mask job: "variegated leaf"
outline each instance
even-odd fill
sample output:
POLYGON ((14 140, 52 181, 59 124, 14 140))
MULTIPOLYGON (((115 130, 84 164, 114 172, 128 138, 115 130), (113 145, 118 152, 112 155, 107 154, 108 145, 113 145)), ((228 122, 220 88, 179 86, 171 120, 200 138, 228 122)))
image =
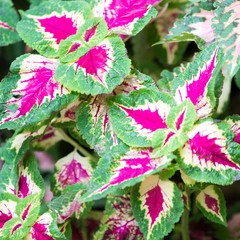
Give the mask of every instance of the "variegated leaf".
POLYGON ((134 187, 131 197, 131 201, 133 212, 137 222, 139 223, 139 227, 144 236, 144 239, 157 239, 162 238, 167 235, 173 228, 175 223, 178 222, 181 215, 183 211, 183 203, 181 200, 181 191, 177 187, 175 183, 168 180, 161 180, 158 175, 153 175, 148 177, 141 183, 134 187))
POLYGON ((88 185, 91 179, 93 169, 90 162, 89 158, 80 156, 76 150, 73 151, 66 156, 57 161, 55 165, 55 172, 53 178, 54 183, 53 192, 57 194, 58 193, 63 191, 67 186, 78 183, 82 183, 88 185))
POLYGON ((19 174, 18 187, 18 194, 17 194, 19 198, 24 198, 30 195, 32 195, 38 193, 39 193, 42 199, 43 195, 44 197, 45 187, 44 181, 38 169, 37 161, 36 160, 33 154, 28 154, 30 155, 25 156, 23 160, 20 164, 19 167, 19 171, 18 176, 19 174))
POLYGON ((4 193, 10 193, 16 195, 18 190, 18 179, 17 170, 15 166, 11 164, 12 165, 5 163, 2 168, 0 172, 0 193, 6 192, 4 193))
POLYGON ((81 93, 89 94, 94 95, 104 93, 111 93, 114 88, 118 85, 122 83, 125 77, 129 74, 130 70, 130 61, 127 57, 125 48, 121 38, 115 35, 110 35, 112 36, 107 37, 101 42, 97 45, 91 48, 86 54, 82 56, 77 60, 73 62, 67 64, 61 63, 56 70, 55 77, 57 81, 65 87, 71 90, 77 91, 81 93))
POLYGON ((152 89, 140 89, 139 91, 135 91, 129 94, 128 96, 123 94, 110 98, 107 103, 110 109, 108 112, 111 123, 112 122, 114 131, 115 131, 117 136, 123 141, 130 146, 135 147, 151 147, 151 140, 155 131, 158 129, 167 129, 166 118, 170 111, 171 106, 175 106, 175 103, 171 96, 164 92, 160 92, 154 88, 152 89))
POLYGON ((234 132, 235 136, 234 141, 235 142, 239 144, 240 144, 240 116, 238 115, 233 115, 235 116, 227 117, 225 120, 227 123, 231 125, 231 131, 234 132))
POLYGON ((18 217, 14 217, 16 218, 13 218, 4 224, 2 231, 2 233, 3 239, 18 240, 23 239, 24 236, 29 232, 30 228, 31 227, 26 227, 24 226, 22 220, 18 217))
POLYGON ((108 27, 111 32, 123 34, 128 35, 134 35, 138 33, 151 19, 156 16, 157 12, 151 6, 158 2, 162 0, 134 0, 136 1, 130 0, 123 1, 117 0, 112 0, 108 1, 104 0, 95 0, 93 11, 93 15, 96 17, 102 17, 104 16, 107 23, 108 27))
POLYGON ((57 226, 56 221, 57 221, 57 217, 54 213, 50 212, 47 212, 42 215, 38 217, 38 218, 32 226, 29 232, 24 239, 27 240, 40 240, 38 239, 45 240, 64 239, 66 238, 61 234, 61 233, 57 226))
POLYGON ((51 201, 48 205, 50 209, 58 214, 57 222, 59 223, 63 223, 64 221, 72 216, 73 216, 78 219, 81 217, 86 216, 86 215, 90 210, 93 204, 93 202, 82 203, 79 199, 82 194, 87 188, 87 187, 82 184, 76 184, 73 186, 72 184, 71 188, 67 188, 62 195, 58 197, 51 201))
POLYGON ((171 86, 172 93, 177 103, 178 104, 182 103, 185 99, 190 98, 196 109, 198 119, 207 117, 211 114, 216 104, 215 89, 215 81, 220 70, 222 65, 222 52, 220 48, 216 48, 216 45, 214 44, 205 49, 196 56, 192 63, 190 63, 187 69, 178 76, 178 78, 174 79, 171 86))
POLYGON ((147 176, 151 175, 168 166, 172 159, 170 156, 164 156, 160 158, 152 159, 151 157, 152 149, 150 148, 142 149, 134 148, 129 150, 124 154, 117 157, 112 156, 106 153, 104 157, 99 161, 97 169, 94 171, 88 192, 81 197, 80 200, 84 201, 87 199, 91 200, 106 196, 106 194, 110 193, 117 189, 122 188, 133 185, 143 180, 147 176))
POLYGON ((40 194, 32 194, 34 195, 29 195, 20 201, 19 202, 16 208, 16 210, 15 212, 22 221, 23 226, 26 227, 30 227, 35 221, 38 216, 40 209, 41 200, 40 198, 40 194))
POLYGON ((20 41, 20 38, 16 30, 16 25, 19 20, 19 18, 14 8, 11 0, 0 1, 0 10, 1 14, 0 15, 0 46, 4 46, 20 41))
POLYGON ((179 164, 181 169, 191 178, 197 181, 202 182, 206 182, 218 184, 222 185, 231 184, 234 180, 238 179, 240 172, 240 167, 238 163, 236 163, 236 156, 240 155, 235 153, 229 146, 234 139, 234 135, 235 134, 231 133, 230 125, 225 122, 218 123, 214 123, 212 119, 207 119, 197 123, 188 134, 189 140, 183 147, 179 149, 178 156, 177 160, 179 164))
POLYGON ((31 9, 22 14, 22 19, 17 26, 17 30, 24 41, 31 47, 37 51, 44 56, 49 57, 58 57, 59 44, 61 40, 64 40, 70 36, 76 34, 78 29, 85 21, 90 15, 90 10, 88 2, 83 1, 67 2, 51 1, 49 2, 44 2, 38 6, 31 9))
POLYGON ((139 229, 138 223, 136 221, 133 215, 130 200, 130 195, 124 195, 122 196, 109 196, 107 201, 105 210, 104 215, 101 222, 100 228, 95 235, 93 239, 96 240, 114 239, 117 240, 127 239, 132 240, 136 239, 139 240, 144 240, 143 236, 139 229))
POLYGON ((193 125, 196 120, 196 111, 194 106, 189 98, 178 106, 172 107, 168 116, 167 117, 166 121, 168 128, 166 129, 160 129, 155 131, 153 137, 152 142, 152 146, 156 149, 154 149, 152 157, 159 157, 174 151, 180 147, 184 145, 184 144, 188 139, 186 133, 191 129, 193 125))
POLYGON ((20 127, 26 127, 37 123, 49 117, 55 111, 59 110, 66 105, 73 101, 77 98, 77 94, 72 93, 60 86, 54 77, 55 70, 59 64, 57 60, 45 58, 39 55, 25 54, 18 58, 12 63, 11 68, 12 74, 4 79, 0 86, 0 91, 2 95, 0 99, 4 106, 0 111, 0 128, 10 128, 17 129, 20 127))
POLYGON ((71 62, 78 61, 79 58, 86 54, 89 50, 97 45, 104 40, 104 39, 107 35, 108 31, 108 28, 106 23, 103 18, 95 18, 87 20, 83 25, 81 25, 78 30, 76 34, 71 36, 66 39, 61 41, 59 47, 59 53, 61 61, 62 62, 71 62))
POLYGON ((191 178, 187 175, 180 169, 181 178, 182 178, 184 184, 188 186, 189 188, 194 189, 201 189, 207 186, 209 184, 202 182, 198 182, 195 180, 191 178))
POLYGON ((213 24, 213 20, 215 16, 214 11, 213 3, 210 2, 206 3, 202 2, 200 3, 195 3, 190 9, 184 17, 179 20, 175 22, 174 27, 169 30, 170 33, 165 37, 167 42, 175 42, 184 41, 195 40, 200 47, 202 47, 206 44, 209 44, 215 40, 213 24))
POLYGON ((239 35, 240 23, 239 17, 238 15, 240 10, 239 1, 235 0, 231 1, 222 0, 216 1, 215 5, 216 9, 213 13, 217 16, 214 19, 214 24, 213 24, 216 41, 220 43, 218 44, 223 47, 225 56, 224 60, 225 60, 227 66, 228 76, 233 77, 239 69, 240 57, 240 50, 239 46, 240 40, 240 33, 239 35))
POLYGON ((109 116, 107 111, 109 108, 107 107, 106 100, 111 96, 116 95, 122 93, 128 94, 132 91, 150 87, 155 85, 154 84, 153 80, 149 77, 135 70, 132 70, 130 75, 126 78, 122 84, 116 87, 113 91, 113 93, 108 95, 104 94, 89 98, 88 100, 82 102, 77 110, 77 127, 82 135, 83 137, 98 154, 105 153, 106 149, 110 149, 116 145, 120 143, 113 129, 112 123, 109 120, 109 116))
POLYGON ((197 195, 196 199, 196 203, 199 209, 201 210, 205 217, 207 217, 209 220, 220 224, 227 225, 226 220, 226 205, 223 194, 219 188, 213 185, 210 185, 204 189, 197 195))
POLYGON ((7 193, 1 193, 0 196, 0 239, 2 236, 2 230, 5 224, 6 223, 10 220, 18 216, 15 213, 16 207, 18 203, 19 199, 15 195, 7 193))
POLYGON ((47 128, 42 137, 35 139, 34 139, 31 141, 31 145, 36 149, 40 149, 44 151, 48 150, 50 148, 56 144, 58 142, 62 140, 63 140, 63 138, 59 133, 56 128, 51 127, 47 127, 47 128))

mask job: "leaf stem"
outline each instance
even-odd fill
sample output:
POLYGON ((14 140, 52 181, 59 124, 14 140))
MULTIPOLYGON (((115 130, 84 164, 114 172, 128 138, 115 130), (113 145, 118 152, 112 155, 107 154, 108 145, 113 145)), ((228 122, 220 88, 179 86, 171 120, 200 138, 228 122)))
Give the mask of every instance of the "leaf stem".
POLYGON ((77 149, 80 152, 85 156, 88 157, 94 161, 97 162, 98 160, 87 151, 81 146, 66 134, 62 129, 58 129, 59 134, 62 136, 63 140, 67 142, 77 149))
MULTIPOLYGON (((182 235, 182 239, 185 240, 190 240, 189 229, 189 211, 184 205, 184 211, 181 219, 182 235)), ((185 186, 185 190, 188 196, 190 197, 190 191, 189 187, 185 186)))

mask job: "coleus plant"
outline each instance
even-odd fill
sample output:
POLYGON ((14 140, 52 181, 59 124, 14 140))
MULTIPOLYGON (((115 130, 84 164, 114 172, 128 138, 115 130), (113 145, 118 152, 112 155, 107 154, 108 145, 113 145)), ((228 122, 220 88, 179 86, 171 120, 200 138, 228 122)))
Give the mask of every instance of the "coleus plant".
POLYGON ((0 30, 0 46, 23 40, 34 52, 21 55, 11 63, 9 74, 0 83, 0 129, 14 130, 14 135, 1 145, 0 156, 4 162, 0 174, 0 239, 75 239, 77 231, 83 239, 161 239, 176 231, 181 217, 183 239, 190 239, 188 233, 188 215, 192 205, 196 206, 205 218, 213 222, 226 226, 226 207, 223 193, 218 185, 229 185, 240 179, 240 117, 236 115, 222 119, 219 114, 226 95, 222 90, 225 82, 232 79, 239 69, 238 33, 239 21, 238 17, 239 1, 222 0, 217 2, 190 0, 185 2, 146 0, 39 1, 31 0, 30 10, 19 10, 20 20, 10 0, 4 0, 0 5, 0 30), (136 40, 135 36, 145 27, 154 27, 158 30, 159 53, 166 57, 165 68, 157 67, 161 77, 158 82, 137 70, 128 55, 125 44, 131 38, 133 46, 136 40), (59 154, 50 178, 38 167, 43 159, 36 159, 33 153, 38 150, 48 151, 65 141, 64 154, 59 154), (179 48, 186 47, 189 41, 195 41, 201 51, 185 64, 183 60, 177 65, 167 68, 169 64, 177 63, 179 48), (92 211, 101 197, 106 200, 105 210, 94 217, 92 211), (87 222, 90 218, 99 224, 96 228, 89 230, 87 222), (174 23, 170 30, 158 25, 166 21, 168 15, 172 23, 165 23, 169 27, 174 23), (52 194, 52 199, 46 203, 43 195, 52 194), (46 187, 51 184, 51 193, 46 187))

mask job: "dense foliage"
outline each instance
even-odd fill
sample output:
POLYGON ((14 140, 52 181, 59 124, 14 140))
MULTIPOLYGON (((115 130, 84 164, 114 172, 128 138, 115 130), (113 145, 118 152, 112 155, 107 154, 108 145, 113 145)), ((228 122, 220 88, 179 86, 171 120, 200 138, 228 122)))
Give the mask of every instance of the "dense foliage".
POLYGON ((240 49, 239 44, 240 2, 235 0, 212 1, 208 0, 169 1, 165 0, 78 0, 73 1, 53 0, 29 0, 29 6, 23 8, 10 0, 0 0, 0 46, 9 45, 24 49, 11 64, 9 72, 0 83, 0 128, 5 140, 0 143, 1 168, 0 175, 0 239, 98 239, 145 239, 153 240, 163 239, 230 239, 240 234, 227 229, 227 210, 221 186, 232 184, 240 179, 240 115, 226 116, 232 82, 235 78, 235 86, 240 86, 240 49))

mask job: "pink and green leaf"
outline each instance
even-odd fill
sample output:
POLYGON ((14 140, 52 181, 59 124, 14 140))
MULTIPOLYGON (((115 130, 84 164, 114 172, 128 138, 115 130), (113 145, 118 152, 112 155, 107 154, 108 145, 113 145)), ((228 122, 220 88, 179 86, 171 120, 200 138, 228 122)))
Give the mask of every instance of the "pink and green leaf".
POLYGON ((20 41, 20 38, 16 30, 16 26, 18 21, 19 21, 19 18, 16 11, 13 6, 13 4, 11 0, 7 0, 0 3, 0 10, 1 14, 0 15, 0 46, 5 46, 20 41))
POLYGON ((187 140, 188 140, 187 133, 192 127, 196 119, 196 110, 189 98, 178 106, 172 107, 169 114, 166 119, 167 129, 160 129, 156 130, 153 136, 152 141, 152 145, 154 149, 152 157, 159 157, 174 151, 180 147, 182 147, 187 140))
POLYGON ((62 235, 62 234, 58 228, 56 223, 57 219, 57 215, 52 212, 47 212, 42 215, 38 217, 38 218, 32 226, 29 232, 25 238, 29 240, 40 240, 38 239, 45 240, 64 239, 66 238, 62 235))
POLYGON ((81 217, 86 216, 86 215, 90 210, 93 204, 93 202, 86 202, 84 203, 80 201, 79 200, 80 197, 87 188, 87 187, 82 184, 75 184, 74 186, 70 186, 73 188, 67 188, 62 195, 58 197, 51 201, 48 205, 51 210, 58 214, 57 222, 59 223, 63 223, 67 219, 71 217, 72 216, 78 219, 81 217))
POLYGON ((64 40, 62 40, 59 46, 59 53, 61 61, 62 62, 73 62, 78 61, 79 58, 86 54, 89 50, 97 45, 104 40, 104 39, 107 35, 108 32, 108 28, 106 23, 103 18, 95 18, 87 20, 83 25, 79 27, 76 34, 71 36, 64 40))
POLYGON ((1 193, 0 196, 0 239, 2 235, 2 230, 5 224, 10 220, 16 217, 17 215, 15 214, 17 203, 18 205, 19 199, 15 195, 7 193, 1 193))
POLYGON ((206 182, 223 185, 230 184, 238 178, 240 172, 240 166, 237 162, 237 158, 239 154, 232 150, 229 146, 234 140, 234 135, 231 131, 231 126, 225 122, 214 123, 212 119, 207 119, 197 123, 188 134, 189 140, 183 147, 178 150, 178 156, 177 160, 181 168, 188 176, 194 180, 201 182, 206 182))
POLYGON ((115 131, 117 136, 125 143, 133 147, 151 147, 151 140, 155 131, 158 129, 167 129, 166 119, 170 111, 171 106, 175 106, 175 103, 171 96, 163 92, 159 92, 158 89, 153 88, 151 89, 140 89, 139 91, 135 91, 129 94, 128 96, 123 94, 110 98, 107 103, 110 109, 108 112, 110 121, 112 122, 114 131, 115 131))
POLYGON ((6 223, 3 227, 2 232, 3 239, 19 240, 24 238, 27 233, 29 232, 30 228, 31 227, 24 226, 22 220, 18 217, 14 217, 16 218, 13 218, 7 222, 6 223))
POLYGON ((0 100, 3 104, 3 108, 0 111, 0 120, 1 128, 10 128, 17 129, 20 127, 26 127, 30 125, 35 124, 45 119, 50 117, 51 114, 73 101, 77 98, 77 94, 69 92, 68 90, 63 88, 54 78, 55 70, 59 64, 57 60, 43 57, 39 55, 25 54, 16 59, 11 66, 11 70, 12 74, 4 79, 0 86, 0 91, 2 94, 0 100))
POLYGON ((101 42, 97 45, 91 48, 86 54, 82 56, 76 61, 67 64, 61 63, 56 70, 55 77, 57 81, 65 87, 71 90, 77 91, 81 93, 89 94, 94 95, 104 93, 111 93, 115 87, 123 82, 124 78, 129 74, 130 70, 130 61, 127 57, 125 48, 123 43, 120 37, 113 35, 107 37, 101 42))
POLYGON ((150 20, 156 16, 157 11, 151 7, 151 6, 160 1, 138 0, 125 0, 127 1, 113 0, 109 1, 103 0, 95 0, 96 3, 93 9, 93 15, 96 17, 102 17, 104 16, 108 26, 110 32, 121 34, 130 35, 136 35, 150 20))
POLYGON ((197 43, 200 48, 204 48, 205 44, 209 44, 215 40, 213 24, 213 20, 215 16, 214 11, 213 3, 207 2, 209 3, 195 3, 190 9, 184 17, 179 20, 175 22, 174 26, 168 31, 170 32, 165 38, 166 42, 192 41, 193 39, 197 43))
POLYGON ((54 192, 62 192, 67 186, 78 183, 82 183, 86 185, 88 185, 91 179, 93 169, 90 162, 89 158, 80 156, 76 150, 73 151, 66 156, 57 161, 55 165, 55 172, 53 177, 54 179, 55 185, 53 189, 54 192))
POLYGON ((40 194, 41 199, 44 195, 45 190, 45 186, 44 181, 38 169, 38 165, 36 160, 33 154, 28 154, 30 155, 25 156, 23 160, 20 164, 19 167, 19 171, 18 176, 19 174, 18 181, 18 192, 17 194, 20 199, 24 198, 30 195, 36 194, 36 193, 40 194))
POLYGON ((151 158, 152 150, 151 148, 142 149, 138 148, 128 150, 125 154, 118 156, 111 156, 107 152, 104 157, 100 160, 97 168, 94 172, 90 184, 89 191, 80 198, 80 200, 84 201, 87 199, 91 200, 106 196, 106 194, 110 193, 117 189, 122 188, 133 185, 143 180, 147 176, 151 175, 168 166, 172 160, 171 156, 164 156, 160 158, 153 159, 151 158))
POLYGON ((198 119, 205 118, 210 115, 213 111, 216 104, 215 90, 216 78, 220 71, 222 64, 222 53, 221 48, 217 48, 215 44, 213 44, 205 49, 196 56, 192 63, 190 63, 187 69, 178 76, 172 83, 172 93, 177 104, 182 103, 185 99, 189 98, 192 102, 196 109, 198 119))
POLYGON ((180 218, 183 211, 183 201, 181 201, 181 191, 177 187, 175 183, 168 180, 161 180, 158 175, 153 175, 146 178, 145 180, 134 187, 131 197, 131 201, 133 212, 137 222, 139 223, 139 227, 144 236, 144 239, 157 239, 162 238, 167 235, 173 228, 175 223, 179 221, 180 218))
POLYGON ((104 215, 101 221, 101 224, 99 229, 94 236, 94 239, 105 240, 110 239, 121 240, 126 238, 129 239, 134 239, 143 240, 143 234, 140 232, 138 224, 135 219, 133 215, 129 194, 121 196, 109 196, 107 201, 105 210, 104 215))
POLYGON ((79 1, 74 3, 70 2, 56 2, 53 1, 49 2, 45 2, 36 7, 34 7, 24 13, 22 11, 22 20, 17 24, 17 29, 22 39, 31 47, 36 50, 42 55, 48 57, 56 57, 59 55, 58 51, 61 40, 65 40, 70 36, 76 34, 79 27, 84 23, 86 19, 90 17, 90 8, 88 3, 84 1, 79 1))
POLYGON ((15 212, 22 221, 23 226, 28 227, 29 227, 34 223, 38 216, 40 209, 41 200, 40 198, 40 194, 32 194, 34 195, 29 195, 23 199, 20 200, 16 208, 16 210, 15 212))
POLYGON ((196 199, 196 203, 199 209, 201 210, 205 217, 209 219, 209 220, 220 224, 227 225, 226 220, 226 205, 223 194, 219 188, 213 185, 210 185, 204 189, 197 195, 196 199))
POLYGON ((119 140, 114 132, 112 124, 109 120, 108 109, 106 101, 110 96, 116 95, 122 93, 128 94, 132 91, 150 87, 154 85, 153 80, 149 77, 137 71, 131 71, 131 74, 126 78, 122 84, 116 87, 113 91, 113 93, 108 95, 104 94, 89 98, 88 100, 82 102, 77 110, 77 127, 80 133, 83 137, 98 154, 105 153, 106 149, 110 149, 115 145, 119 144, 119 140))
POLYGON ((215 3, 216 10, 214 12, 215 16, 213 26, 216 40, 219 44, 224 50, 224 55, 225 55, 224 59, 227 67, 227 71, 230 78, 234 76, 239 69, 240 57, 240 50, 239 46, 240 40, 240 33, 239 35, 240 23, 239 17, 238 15, 240 10, 239 1, 230 1, 222 0, 215 3))

